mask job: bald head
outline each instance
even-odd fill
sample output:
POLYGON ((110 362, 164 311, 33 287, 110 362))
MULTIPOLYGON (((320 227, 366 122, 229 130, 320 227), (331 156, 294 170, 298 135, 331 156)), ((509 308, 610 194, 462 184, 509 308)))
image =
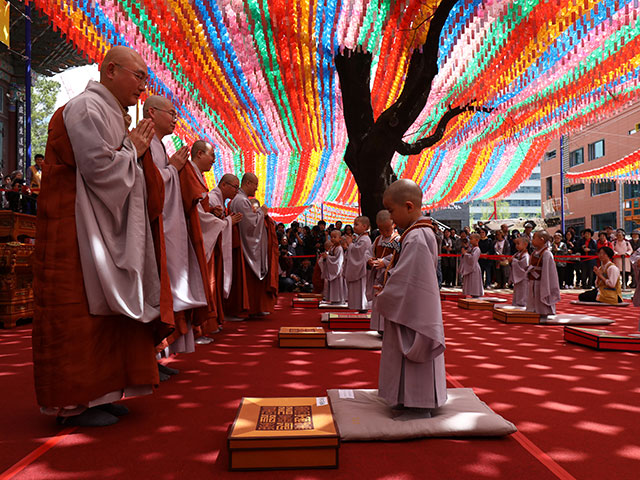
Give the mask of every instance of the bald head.
POLYGON ((100 81, 116 98, 124 108, 135 105, 141 93, 145 91, 148 74, 146 63, 136 51, 130 48, 122 46, 115 46, 108 51, 104 58, 100 68, 100 81))
POLYGON ((384 193, 384 197, 388 197, 390 200, 399 205, 407 202, 411 202, 415 205, 420 206, 422 201, 422 192, 419 186, 414 181, 407 179, 400 179, 391 184, 384 193))
POLYGON ((241 188, 245 193, 248 197, 254 196, 257 190, 259 183, 259 179, 254 173, 248 172, 243 175, 241 184, 241 188))
POLYGON ((202 173, 208 172, 211 168, 215 159, 215 153, 212 145, 208 142, 204 140, 197 140, 193 145, 191 149, 191 159, 202 173))
POLYGON ((199 152, 207 152, 208 150, 212 150, 213 148, 211 144, 204 140, 196 140, 192 146, 191 151, 191 155, 192 159, 196 157, 197 156, 199 152))
POLYGON ((222 194, 224 199, 233 199, 237 193, 240 185, 239 180, 236 175, 228 173, 223 175, 218 183, 218 187, 222 194))
POLYGON ((242 180, 242 186, 243 186, 248 183, 254 182, 258 182, 258 178, 254 173, 248 172, 243 175, 242 180))
POLYGON ((169 110, 174 107, 170 100, 165 97, 157 95, 153 95, 148 97, 143 106, 143 118, 150 118, 150 109, 160 109, 169 110))
POLYGON ((380 225, 382 223, 389 222, 391 221, 391 217, 389 211, 385 209, 383 209, 378 212, 376 216, 376 224, 380 225))
POLYGON ((221 183, 225 183, 238 184, 239 182, 238 178, 235 174, 226 173, 221 177, 220 182, 221 183))

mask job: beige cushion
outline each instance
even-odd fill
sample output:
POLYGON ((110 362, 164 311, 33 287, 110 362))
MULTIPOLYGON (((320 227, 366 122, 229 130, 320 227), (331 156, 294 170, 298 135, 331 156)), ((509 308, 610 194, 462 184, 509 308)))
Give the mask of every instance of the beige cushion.
POLYGON ((632 304, 628 302, 623 302, 615 304, 611 304, 600 302, 589 302, 577 300, 574 300, 569 303, 573 304, 582 305, 596 306, 607 307, 607 306, 612 307, 627 307, 632 304))
POLYGON ((541 324, 560 325, 606 325, 614 323, 614 320, 593 316, 581 314, 558 314, 554 315, 548 315, 545 320, 543 316, 540 321, 541 324))
POLYGON ((334 331, 326 333, 327 345, 330 348, 338 348, 369 349, 380 350, 382 347, 382 339, 377 331, 364 331, 344 332, 334 331))
POLYGON ((460 389, 447 389, 448 399, 446 404, 432 412, 432 418, 406 421, 397 421, 393 419, 393 411, 377 394, 377 390, 369 389, 352 390, 354 399, 340 398, 338 389, 328 390, 332 408, 342 441, 370 441, 375 440, 384 441, 431 437, 504 436, 513 433, 517 430, 513 424, 494 412, 476 396, 471 388, 460 389))
POLYGON ((334 304, 326 302, 321 301, 319 304, 319 308, 324 309, 329 309, 331 310, 336 309, 334 310, 348 309, 348 305, 346 303, 340 304, 334 304))

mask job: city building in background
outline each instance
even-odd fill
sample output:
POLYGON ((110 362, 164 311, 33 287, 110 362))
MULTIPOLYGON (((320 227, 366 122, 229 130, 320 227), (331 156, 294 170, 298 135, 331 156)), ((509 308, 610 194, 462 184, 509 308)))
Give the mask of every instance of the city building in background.
MULTIPOLYGON (((502 200, 496 202, 495 209, 497 212, 497 219, 519 218, 532 219, 541 217, 541 181, 540 166, 534 168, 531 175, 514 193, 502 200)), ((469 211, 470 215, 470 225, 480 221, 487 221, 494 212, 494 202, 483 201, 475 200, 470 203, 469 211)))
POLYGON ((0 173, 7 174, 16 169, 24 169, 27 162, 26 137, 26 124, 28 116, 25 110, 25 75, 27 22, 30 22, 31 64, 32 72, 47 76, 51 76, 72 66, 87 65, 86 60, 78 54, 74 46, 60 35, 59 31, 52 28, 49 19, 34 8, 30 11, 28 18, 25 14, 25 6, 19 2, 13 2, 8 9, 8 29, 9 45, 0 42, 0 173))
MULTIPOLYGON (((564 172, 576 172, 589 170, 606 165, 621 159, 640 148, 640 101, 622 110, 616 116, 593 124, 579 133, 564 136, 551 142, 541 162, 542 189, 541 194, 544 217, 547 223, 554 226, 552 231, 560 228, 562 202, 560 195, 560 173, 561 157, 563 157, 564 172)), ((565 229, 571 225, 578 230, 589 228, 597 231, 609 226, 616 228, 623 227, 628 233, 640 225, 640 185, 605 180, 600 182, 571 184, 565 181, 564 196, 565 229)))
POLYGON ((456 203, 444 208, 434 211, 430 213, 431 217, 446 225, 451 228, 455 228, 458 233, 464 226, 469 226, 469 203, 456 203))

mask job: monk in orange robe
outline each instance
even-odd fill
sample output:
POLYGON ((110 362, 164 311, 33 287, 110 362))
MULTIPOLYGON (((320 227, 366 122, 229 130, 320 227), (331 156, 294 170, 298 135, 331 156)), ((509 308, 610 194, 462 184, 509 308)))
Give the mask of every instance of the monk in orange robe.
MULTIPOLYGON (((245 173, 238 193, 228 206, 232 211, 243 214, 242 220, 238 223, 243 252, 242 262, 244 262, 246 287, 249 300, 248 316, 259 316, 273 312, 278 290, 278 262, 279 254, 275 223, 268 215, 268 208, 264 205, 254 211, 249 198, 254 196, 258 186, 258 177, 252 173, 245 173)), ((242 284, 238 285, 232 284, 232 291, 237 288, 242 288, 242 284)), ((234 262, 234 270, 237 268, 234 262)))
POLYGON ((146 120, 129 132, 130 118, 124 108, 135 104, 146 86, 147 66, 136 52, 125 47, 115 47, 106 54, 100 69, 100 82, 90 81, 86 90, 55 113, 50 123, 38 210, 34 274, 35 309, 33 324, 34 377, 37 400, 43 413, 57 415, 58 423, 71 426, 101 426, 113 424, 127 411, 126 407, 112 403, 126 396, 151 393, 158 380, 154 341, 166 334, 171 325, 160 323, 161 286, 149 219, 144 173, 136 160, 146 152, 153 135, 153 122, 146 120))
POLYGON ((210 170, 215 158, 213 146, 205 141, 198 139, 191 148, 191 159, 180 172, 180 182, 182 194, 183 204, 189 228, 189 234, 194 247, 200 268, 208 304, 207 308, 196 309, 194 313, 196 319, 195 324, 199 326, 197 333, 204 336, 214 333, 218 331, 224 319, 222 300, 223 300, 221 270, 223 261, 221 252, 222 236, 223 231, 228 230, 241 219, 242 215, 232 215, 222 219, 213 213, 222 214, 222 208, 212 207, 209 198, 209 191, 202 174, 210 170))

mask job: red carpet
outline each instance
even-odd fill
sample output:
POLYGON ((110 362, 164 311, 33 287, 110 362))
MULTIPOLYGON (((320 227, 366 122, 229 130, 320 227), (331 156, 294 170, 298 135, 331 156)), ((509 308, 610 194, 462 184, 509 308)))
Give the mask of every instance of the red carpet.
MULTIPOLYGON (((77 430, 56 439, 61 430, 51 418, 38 414, 33 386, 29 326, 0 331, 0 409, 0 479, 185 479, 216 478, 339 479, 343 478, 378 479, 558 479, 638 479, 640 462, 640 375, 638 354, 594 351, 562 341, 562 327, 498 324, 488 312, 460 310, 454 302, 443 302, 447 340, 446 362, 452 386, 473 387, 479 397, 520 429, 519 435, 498 439, 435 439, 390 443, 342 443, 339 470, 229 472, 225 438, 242 396, 324 396, 328 388, 376 388, 379 353, 365 350, 309 350, 279 349, 276 344, 279 325, 319 325, 320 311, 290 309, 291 296, 282 295, 276 313, 264 320, 238 323, 227 322, 213 345, 198 346, 196 353, 177 357, 171 365, 182 370, 180 375, 161 385, 154 395, 125 401, 132 413, 110 428, 77 430), (26 467, 10 477, 7 470, 43 445, 47 445, 26 459, 26 467)), ((558 312, 587 313, 617 319, 611 330, 636 331, 639 313, 637 308, 592 308, 568 304, 574 296, 566 295, 558 312)))

